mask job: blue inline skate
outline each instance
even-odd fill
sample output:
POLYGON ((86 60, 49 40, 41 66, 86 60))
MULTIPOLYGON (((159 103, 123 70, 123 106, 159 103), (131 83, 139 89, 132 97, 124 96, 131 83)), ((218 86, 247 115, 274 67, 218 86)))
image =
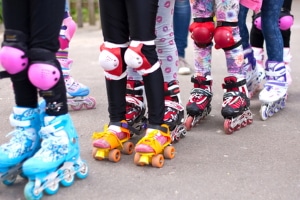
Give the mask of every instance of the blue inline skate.
POLYGON ((47 195, 52 195, 58 192, 60 185, 67 187, 71 186, 74 182, 75 176, 80 179, 85 179, 88 175, 88 167, 86 162, 82 161, 79 154, 80 152, 79 147, 78 136, 69 114, 58 116, 45 116, 43 122, 43 126, 40 131, 40 136, 42 140, 41 147, 35 154, 35 155, 23 163, 23 172, 29 181, 26 185, 24 191, 25 198, 28 200, 35 199, 41 199, 44 191, 47 195))
POLYGON ((37 151, 40 146, 40 139, 38 133, 40 129, 40 120, 39 109, 28 108, 18 107, 13 107, 13 112, 10 116, 9 120, 11 125, 16 128, 11 132, 7 135, 13 135, 9 142, 4 144, 0 146, 0 173, 1 181, 6 185, 12 185, 16 180, 19 174, 24 177, 22 170, 22 166, 25 160, 29 158, 37 151))

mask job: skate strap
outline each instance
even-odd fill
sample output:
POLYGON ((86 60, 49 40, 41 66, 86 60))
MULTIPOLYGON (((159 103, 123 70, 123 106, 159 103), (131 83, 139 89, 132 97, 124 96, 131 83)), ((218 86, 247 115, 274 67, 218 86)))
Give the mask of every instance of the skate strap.
POLYGON ((110 122, 109 125, 115 125, 126 129, 132 132, 137 135, 138 135, 142 134, 137 130, 131 126, 127 123, 121 122, 110 122))
POLYGON ((195 95, 196 94, 200 94, 210 98, 211 96, 212 98, 213 94, 207 90, 200 88, 193 88, 193 91, 192 89, 191 94, 195 95))
POLYGON ((207 18, 194 18, 193 21, 196 22, 201 22, 199 23, 204 22, 213 22, 213 17, 209 17, 207 18))
POLYGON ((30 120, 23 120, 25 121, 18 120, 14 118, 14 114, 11 114, 9 118, 10 123, 12 127, 29 127, 31 123, 30 124, 30 120))
POLYGON ((286 74, 286 69, 284 68, 280 69, 282 70, 274 71, 266 70, 265 72, 266 76, 273 77, 280 77, 286 74))
POLYGON ((274 80, 268 80, 265 84, 264 86, 271 86, 272 87, 277 86, 281 87, 286 88, 288 87, 288 83, 286 82, 282 82, 274 80))
POLYGON ((126 93, 129 95, 137 95, 142 96, 143 95, 143 91, 141 88, 140 90, 126 89, 126 93))
POLYGON ((238 82, 227 82, 224 84, 223 85, 223 89, 231 89, 236 88, 242 86, 244 86, 246 83, 246 79, 244 79, 238 82))
POLYGON ((224 93, 223 97, 224 99, 237 96, 246 95, 242 92, 236 91, 232 91, 224 93))
POLYGON ((198 79, 196 79, 193 75, 191 78, 191 82, 196 84, 203 85, 211 85, 211 81, 210 80, 206 81, 202 81, 198 79))
POLYGON ((163 132, 164 133, 168 133, 169 131, 168 126, 155 125, 149 124, 148 123, 147 128, 156 129, 163 132))
POLYGON ((11 77, 10 76, 10 74, 6 71, 1 71, 0 74, 0 79, 7 78, 11 77))

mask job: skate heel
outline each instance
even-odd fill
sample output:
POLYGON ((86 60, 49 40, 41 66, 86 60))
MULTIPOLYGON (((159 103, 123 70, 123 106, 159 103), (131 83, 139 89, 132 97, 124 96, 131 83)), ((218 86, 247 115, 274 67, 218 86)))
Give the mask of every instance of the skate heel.
POLYGON ((147 119, 145 115, 146 110, 146 106, 144 102, 145 98, 144 85, 142 81, 136 80, 127 80, 126 99, 126 115, 125 113, 126 120, 130 127, 131 127, 136 130, 134 131, 130 131, 132 136, 135 134, 139 135, 142 134, 145 129, 147 121, 147 119))
POLYGON ((224 83, 225 82, 222 86, 224 90, 223 101, 221 113, 225 120, 224 123, 224 132, 227 134, 231 134, 235 131, 248 125, 248 124, 252 124, 253 120, 253 116, 249 108, 250 104, 250 99, 248 98, 248 94, 246 85, 246 81, 244 78, 240 78, 233 76, 229 76, 224 79, 224 83))
POLYGON ((264 86, 264 89, 260 92, 259 97, 259 99, 262 103, 260 110, 260 116, 262 120, 266 120, 285 107, 286 103, 288 86, 286 70, 285 64, 281 61, 280 63, 271 61, 267 61, 266 64, 266 78, 267 80, 264 86))
POLYGON ((172 141, 170 135, 169 129, 167 125, 165 124, 164 124, 160 126, 149 125, 145 136, 138 142, 135 148, 136 153, 135 154, 134 159, 134 163, 139 166, 150 165, 150 164, 154 167, 160 168, 163 167, 164 163, 164 159, 173 159, 175 156, 175 149, 171 144, 172 141))
POLYGON ((209 75, 205 77, 197 75, 191 77, 191 82, 194 83, 194 87, 191 91, 190 95, 189 100, 186 106, 187 116, 184 121, 184 124, 187 131, 191 130, 191 128, 195 126, 208 115, 211 111, 211 102, 213 95, 211 91, 212 79, 209 75))
POLYGON ((184 115, 184 108, 181 103, 180 92, 179 84, 178 81, 174 80, 168 83, 166 82, 164 83, 165 97, 165 106, 164 121, 169 127, 170 133, 171 131, 171 136, 172 142, 177 142, 182 138, 186 136, 186 131, 183 123, 184 115))
POLYGON ((134 150, 134 144, 131 142, 127 140, 129 140, 131 136, 130 135, 129 126, 125 120, 124 121, 118 122, 111 122, 108 127, 107 125, 106 125, 103 132, 95 132, 93 135, 93 149, 92 156, 97 160, 102 160, 108 158, 108 160, 114 162, 118 162, 121 158, 121 152, 128 155, 132 154, 134 150))
POLYGON ((75 176, 80 179, 85 179, 88 175, 88 167, 86 162, 82 161, 79 154, 79 147, 78 136, 69 114, 58 116, 44 116, 44 126, 41 128, 40 133, 42 140, 41 148, 36 152, 34 156, 24 162, 23 167, 24 174, 28 177, 29 181, 25 186, 24 193, 26 199, 41 199, 44 192, 49 195, 53 195, 57 193, 59 189, 59 184, 66 187, 71 186, 74 182, 75 176))
POLYGON ((28 108, 18 107, 13 107, 13 112, 10 116, 9 120, 12 127, 15 127, 13 131, 8 134, 8 136, 12 135, 12 136, 9 142, 1 145, 0 148, 0 179, 3 184, 8 185, 12 185, 16 180, 18 175, 20 175, 25 178, 25 177, 22 171, 22 166, 25 160, 29 158, 37 151, 40 146, 40 144, 38 132, 41 126, 40 119, 40 113, 39 109, 28 108))

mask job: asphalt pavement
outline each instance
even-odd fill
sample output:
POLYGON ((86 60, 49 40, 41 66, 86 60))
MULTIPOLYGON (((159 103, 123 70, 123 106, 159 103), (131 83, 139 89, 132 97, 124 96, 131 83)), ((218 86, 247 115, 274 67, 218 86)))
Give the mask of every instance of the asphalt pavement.
MULTIPOLYGON (((289 89, 286 107, 274 116, 265 121, 261 120, 259 115, 260 103, 257 96, 252 99, 250 108, 254 115, 254 123, 230 135, 224 134, 223 127, 224 120, 220 113, 223 93, 221 85, 226 74, 225 56, 223 50, 214 50, 212 67, 213 85, 213 91, 212 110, 209 116, 198 125, 188 132, 187 136, 174 145, 176 149, 176 155, 174 159, 165 161, 163 168, 155 168, 150 166, 138 167, 133 162, 134 155, 122 155, 120 162, 114 163, 107 161, 95 161, 92 157, 92 133, 103 129, 104 124, 108 122, 107 101, 103 71, 98 63, 99 47, 102 42, 102 35, 99 26, 85 26, 77 31, 71 43, 69 56, 74 60, 72 71, 73 77, 80 82, 89 86, 91 91, 90 95, 96 98, 97 104, 96 109, 91 110, 69 111, 72 117, 80 138, 81 156, 89 164, 89 176, 83 180, 77 180, 71 187, 61 188, 56 195, 50 196, 44 195, 44 200, 118 200, 136 200, 140 199, 155 200, 189 200, 193 199, 206 200, 296 200, 300 199, 300 137, 299 118, 300 108, 299 104, 300 96, 300 68, 297 67, 300 62, 300 24, 298 20, 300 16, 300 1, 293 1, 293 13, 295 17, 295 23, 292 28, 291 51, 293 56, 291 65, 293 82, 289 89)), ((14 105, 13 95, 10 79, 3 79, 0 86, 1 123, 0 127, 1 143, 9 139, 4 136, 12 130, 8 119, 14 105)), ((24 200, 23 190, 27 180, 18 177, 15 185, 8 187, 0 183, 0 200, 24 200)), ((190 81, 190 76, 179 76, 182 101, 187 102, 192 85, 190 81)), ((187 50, 187 59, 189 63, 193 62, 192 40, 189 40, 189 46, 187 50)), ((131 141, 136 142, 141 136, 134 136, 131 141)))

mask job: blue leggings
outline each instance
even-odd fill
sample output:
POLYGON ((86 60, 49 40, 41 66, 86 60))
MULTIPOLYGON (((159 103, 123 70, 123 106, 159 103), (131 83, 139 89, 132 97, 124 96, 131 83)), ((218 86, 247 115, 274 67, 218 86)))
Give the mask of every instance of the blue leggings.
POLYGON ((266 48, 267 52, 268 60, 273 61, 282 62, 283 60, 283 41, 281 33, 278 25, 278 21, 280 14, 281 8, 283 4, 283 0, 264 0, 262 6, 261 10, 262 24, 262 30, 266 43, 266 48))

